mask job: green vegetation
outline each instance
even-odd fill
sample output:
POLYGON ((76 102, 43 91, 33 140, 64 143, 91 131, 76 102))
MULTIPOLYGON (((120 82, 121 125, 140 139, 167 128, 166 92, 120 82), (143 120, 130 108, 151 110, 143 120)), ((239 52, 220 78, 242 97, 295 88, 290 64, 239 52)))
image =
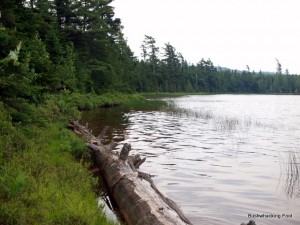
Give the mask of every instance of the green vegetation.
POLYGON ((148 100, 144 97, 142 95, 136 94, 134 95, 130 95, 130 97, 126 99, 122 102, 122 106, 121 106, 123 111, 136 110, 157 110, 162 109, 162 108, 167 106, 168 105, 167 102, 160 99, 156 99, 148 100))
MULTIPOLYGON (((77 95, 72 96, 73 101, 63 97, 64 95, 58 96, 49 96, 45 102, 37 107, 33 111, 35 115, 32 119, 30 124, 17 123, 13 123, 11 117, 8 112, 1 103, 0 108, 0 220, 0 224, 113 224, 107 221, 101 210, 97 205, 96 195, 93 191, 97 184, 97 180, 93 178, 86 170, 88 163, 87 159, 89 155, 84 143, 76 137, 74 133, 65 128, 67 119, 78 117, 79 113, 75 106, 75 102, 77 95)), ((95 102, 101 101, 102 105, 111 104, 115 104, 111 98, 107 103, 108 96, 104 96, 102 100, 99 96, 95 102)))

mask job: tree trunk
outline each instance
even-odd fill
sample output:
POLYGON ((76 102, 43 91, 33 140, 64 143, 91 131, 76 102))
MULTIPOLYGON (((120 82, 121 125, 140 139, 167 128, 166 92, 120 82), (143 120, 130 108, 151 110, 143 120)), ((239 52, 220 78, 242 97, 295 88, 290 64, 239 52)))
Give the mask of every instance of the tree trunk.
POLYGON ((154 184, 150 175, 139 171, 139 167, 146 159, 141 159, 139 155, 133 156, 128 156, 131 148, 130 144, 125 144, 120 154, 117 154, 112 151, 115 144, 103 145, 100 138, 104 136, 103 132, 97 137, 91 134, 87 127, 81 125, 76 121, 72 121, 69 126, 78 135, 82 137, 87 141, 87 145, 93 152, 95 162, 106 181, 111 195, 118 207, 128 225, 181 225, 192 224, 184 215, 174 201, 165 197, 157 188, 154 184))

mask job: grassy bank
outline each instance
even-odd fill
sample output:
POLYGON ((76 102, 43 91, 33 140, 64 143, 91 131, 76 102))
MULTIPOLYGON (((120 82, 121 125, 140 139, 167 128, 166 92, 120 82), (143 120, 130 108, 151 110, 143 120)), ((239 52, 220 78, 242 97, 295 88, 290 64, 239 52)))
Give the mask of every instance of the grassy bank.
POLYGON ((64 93, 57 95, 45 95, 41 104, 28 106, 29 110, 16 112, 12 111, 0 102, 0 224, 73 224, 113 224, 107 221, 101 210, 97 205, 96 196, 93 190, 98 182, 87 173, 88 161, 84 160, 89 154, 82 141, 75 136, 72 132, 66 129, 67 122, 71 119, 80 118, 80 113, 78 109, 90 109, 100 107, 104 107, 122 104, 129 108, 145 105, 159 105, 155 103, 150 103, 139 95, 107 94, 101 96, 91 95, 85 95, 74 93, 64 93), (16 122, 14 118, 16 115, 24 120, 16 122))

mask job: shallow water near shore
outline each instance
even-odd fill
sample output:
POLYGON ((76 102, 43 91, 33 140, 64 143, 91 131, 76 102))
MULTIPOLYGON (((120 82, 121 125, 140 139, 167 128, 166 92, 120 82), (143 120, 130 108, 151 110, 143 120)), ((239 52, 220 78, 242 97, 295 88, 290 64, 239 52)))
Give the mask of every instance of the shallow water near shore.
POLYGON ((139 154, 147 157, 146 162, 141 166, 141 170, 154 175, 154 182, 163 193, 175 201, 194 224, 239 224, 253 219, 258 224, 300 224, 300 146, 300 96, 272 95, 202 95, 164 99, 170 103, 170 108, 159 111, 123 111, 119 108, 101 109, 84 112, 82 122, 87 122, 95 134, 99 133, 103 127, 107 125, 111 127, 108 139, 112 139, 121 144, 116 148, 121 148, 123 143, 129 143, 133 146, 131 154, 139 154))

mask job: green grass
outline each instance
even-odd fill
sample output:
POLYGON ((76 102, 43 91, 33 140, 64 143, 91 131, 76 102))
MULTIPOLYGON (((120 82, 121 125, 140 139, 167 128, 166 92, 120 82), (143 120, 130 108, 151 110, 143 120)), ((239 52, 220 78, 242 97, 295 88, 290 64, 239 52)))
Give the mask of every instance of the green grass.
MULTIPOLYGON (((87 164, 77 160, 73 157, 78 157, 84 153, 85 149, 83 143, 72 132, 61 128, 58 124, 53 124, 42 128, 34 127, 26 127, 32 131, 23 139, 15 140, 18 145, 23 144, 23 149, 16 149, 11 151, 5 162, 1 162, 0 173, 0 224, 108 224, 113 224, 106 221, 105 217, 97 205, 96 195, 93 191, 94 186, 97 184, 97 180, 91 177, 86 170, 87 164), (25 143, 19 143, 25 141, 25 143)), ((1 145, 6 144, 4 140, 1 145)))
MULTIPOLYGON (((52 118, 56 120, 62 116, 62 113, 65 116, 78 116, 78 112, 77 109, 82 110, 87 110, 102 107, 122 106, 130 108, 144 108, 148 106, 153 107, 153 101, 148 101, 143 95, 139 94, 108 93, 101 95, 92 94, 70 93, 66 92, 61 94, 55 95, 46 95, 44 103, 41 108, 42 113, 44 113, 43 117, 48 118, 52 118)), ((155 101, 155 105, 162 104, 162 101, 155 101)))
POLYGON ((143 96, 139 94, 134 94, 136 95, 131 95, 124 99, 123 100, 121 105, 124 111, 125 110, 143 110, 147 111, 148 110, 158 110, 162 108, 167 106, 167 102, 157 99, 147 99, 143 96))
MULTIPOLYGON (((89 174, 86 168, 89 166, 88 161, 84 160, 89 154, 82 140, 76 137, 74 133, 66 129, 67 121, 72 118, 77 118, 81 115, 77 109, 79 107, 71 100, 74 96, 65 94, 61 96, 46 96, 43 103, 35 107, 31 115, 26 116, 31 118, 25 122, 21 122, 15 123, 11 117, 8 109, 0 102, 0 224, 6 225, 31 224, 47 225, 52 224, 101 224, 105 225, 114 223, 108 221, 97 203, 97 197, 94 191, 98 181, 89 174)), ((106 95, 100 105, 110 104, 114 104, 106 95)))
POLYGON ((61 111, 65 116, 72 117, 79 117, 77 109, 82 110, 88 110, 97 108, 102 107, 107 107, 120 106, 126 110, 156 110, 162 107, 166 106, 166 102, 158 99, 149 100, 144 96, 140 94, 134 94, 112 93, 108 93, 101 95, 91 94, 69 93, 63 94, 46 96, 47 100, 45 101, 52 107, 52 111, 47 110, 48 114, 46 117, 54 117, 56 120, 56 117, 61 117, 61 111))

